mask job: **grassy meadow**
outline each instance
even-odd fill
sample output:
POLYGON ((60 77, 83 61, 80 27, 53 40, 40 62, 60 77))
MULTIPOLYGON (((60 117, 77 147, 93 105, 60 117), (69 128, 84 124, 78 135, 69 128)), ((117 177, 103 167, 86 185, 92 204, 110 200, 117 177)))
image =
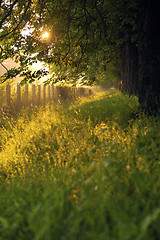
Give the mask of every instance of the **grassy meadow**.
POLYGON ((149 117, 142 113, 137 115, 138 107, 138 102, 136 98, 123 95, 117 90, 103 91, 87 98, 80 98, 73 102, 63 102, 46 106, 22 109, 18 114, 12 114, 1 111, 0 130, 0 240, 121 240, 160 240, 160 230, 159 226, 160 218, 160 116, 149 117))

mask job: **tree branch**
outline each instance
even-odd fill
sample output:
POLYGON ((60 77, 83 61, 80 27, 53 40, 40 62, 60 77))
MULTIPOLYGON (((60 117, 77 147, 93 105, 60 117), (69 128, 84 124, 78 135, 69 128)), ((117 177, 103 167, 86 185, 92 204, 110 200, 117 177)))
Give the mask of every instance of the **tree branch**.
POLYGON ((26 15, 28 9, 31 3, 31 0, 29 0, 28 3, 28 4, 25 9, 24 14, 23 13, 22 17, 20 21, 15 28, 10 31, 9 31, 5 34, 0 36, 0 40, 1 39, 7 36, 16 31, 24 19, 26 15))
POLYGON ((19 0, 15 0, 11 6, 9 11, 8 12, 3 18, 0 22, 0 27, 1 29, 2 25, 7 18, 11 15, 13 8, 15 5, 19 0))
POLYGON ((97 1, 95 0, 95 8, 98 13, 99 16, 103 25, 104 32, 104 36, 106 39, 106 22, 105 21, 102 13, 99 9, 97 5, 97 1))
POLYGON ((8 73, 8 70, 6 66, 1 62, 0 63, 3 68, 5 68, 5 69, 8 73))

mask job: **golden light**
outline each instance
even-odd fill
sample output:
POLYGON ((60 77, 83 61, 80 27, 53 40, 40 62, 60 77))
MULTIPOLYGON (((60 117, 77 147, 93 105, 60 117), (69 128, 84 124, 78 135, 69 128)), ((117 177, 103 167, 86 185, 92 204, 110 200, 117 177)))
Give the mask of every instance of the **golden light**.
POLYGON ((47 32, 46 32, 42 34, 42 39, 47 39, 49 37, 49 33, 47 32))

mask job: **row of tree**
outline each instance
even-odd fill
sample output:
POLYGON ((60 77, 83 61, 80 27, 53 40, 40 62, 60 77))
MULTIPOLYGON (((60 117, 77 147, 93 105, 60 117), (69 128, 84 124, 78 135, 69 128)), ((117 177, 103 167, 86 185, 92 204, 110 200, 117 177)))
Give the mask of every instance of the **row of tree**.
POLYGON ((110 76, 122 79, 123 87, 123 91, 128 93, 137 95, 141 106, 148 112, 157 112, 160 107, 160 41, 158 31, 158 27, 160 23, 159 4, 152 0, 54 0, 4 0, 0 0, 0 31, 1 61, 7 58, 14 57, 20 64, 19 69, 13 69, 4 76, 3 80, 20 73, 23 77, 23 83, 32 82, 43 75, 47 74, 46 70, 42 69, 32 72, 28 67, 37 60, 42 61, 49 65, 52 76, 47 82, 65 81, 74 83, 78 81, 89 84, 101 81, 101 79, 111 78, 110 76), (42 33, 46 31, 50 34, 48 38, 42 38, 42 33))

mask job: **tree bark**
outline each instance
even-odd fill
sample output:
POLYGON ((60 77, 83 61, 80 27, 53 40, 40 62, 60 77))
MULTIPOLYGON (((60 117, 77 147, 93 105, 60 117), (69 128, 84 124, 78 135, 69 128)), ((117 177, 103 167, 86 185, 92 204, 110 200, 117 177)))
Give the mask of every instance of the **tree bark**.
POLYGON ((159 32, 160 20, 160 8, 159 4, 152 0, 138 0, 138 59, 139 63, 138 86, 138 95, 140 104, 146 111, 150 113, 157 112, 160 107, 160 36, 159 32))
POLYGON ((131 39, 132 33, 130 27, 127 26, 128 36, 125 32, 124 43, 122 47, 122 71, 123 91, 128 93, 133 94, 138 96, 140 105, 142 109, 151 114, 159 111, 160 107, 160 36, 159 32, 160 20, 160 5, 156 3, 152 0, 138 0, 137 3, 138 10, 137 14, 138 16, 137 23, 138 21, 137 28, 138 28, 137 33, 138 36, 137 43, 132 43, 131 39))
POLYGON ((122 91, 131 94, 137 94, 138 74, 138 55, 136 43, 132 43, 131 40, 130 36, 128 34, 125 36, 125 40, 122 47, 122 57, 121 55, 122 63, 122 91))

